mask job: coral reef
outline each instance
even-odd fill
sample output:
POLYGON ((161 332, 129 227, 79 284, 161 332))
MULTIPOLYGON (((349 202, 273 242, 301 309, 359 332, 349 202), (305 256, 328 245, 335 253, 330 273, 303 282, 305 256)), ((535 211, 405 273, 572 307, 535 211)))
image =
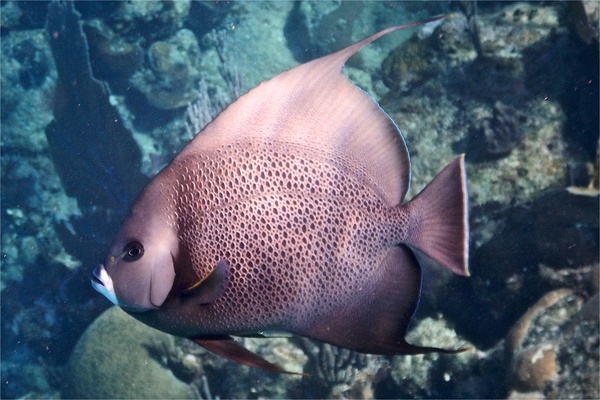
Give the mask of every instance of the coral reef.
MULTIPOLYGON (((404 133, 410 146, 415 180, 411 194, 416 194, 455 152, 469 152, 467 134, 481 132, 485 121, 493 127, 507 120, 496 111, 498 102, 520 113, 509 112, 509 125, 519 129, 488 130, 496 140, 499 132, 506 132, 507 138, 523 136, 517 149, 500 160, 490 160, 468 167, 471 204, 475 206, 493 202, 509 204, 526 199, 546 188, 564 184, 566 172, 565 148, 566 144, 562 136, 566 117, 562 112, 559 101, 548 101, 531 93, 527 72, 533 65, 544 65, 540 60, 533 60, 528 64, 521 58, 514 55, 534 47, 558 27, 558 10, 551 8, 529 10, 532 6, 525 4, 515 4, 493 14, 479 14, 482 50, 486 57, 478 57, 472 43, 466 18, 459 15, 449 19, 439 27, 439 34, 430 36, 420 41, 425 50, 409 50, 421 56, 415 63, 423 63, 423 74, 430 79, 411 79, 398 81, 393 74, 384 79, 401 83, 401 88, 390 84, 390 91, 382 102, 404 133), (514 13, 532 15, 531 19, 516 23, 514 13), (509 35, 511 52, 507 52, 505 35, 509 35), (531 20, 536 22, 536 29, 526 29, 531 20), (537 160, 523 168, 522 161, 526 160, 537 160), (454 146, 439 146, 440 142, 452 142, 454 146), (525 121, 520 115, 526 108, 525 121)), ((400 48, 419 47, 414 38, 400 48)), ((504 140, 513 144, 517 140, 504 140)), ((563 27, 562 35, 568 34, 563 27)))
POLYGON ((442 291, 449 290, 469 302, 473 310, 495 310, 495 313, 482 313, 476 320, 463 313, 462 307, 454 307, 449 303, 440 304, 441 308, 456 321, 460 332, 466 334, 481 347, 488 347, 500 340, 519 316, 542 295, 554 288, 569 286, 583 291, 590 290, 582 283, 590 269, 589 265, 598 262, 598 197, 572 195, 565 189, 547 190, 528 204, 498 209, 487 207, 473 215, 472 229, 479 232, 486 231, 489 237, 473 237, 476 244, 471 254, 471 268, 475 278, 469 282, 465 280, 452 280, 442 291))
POLYGON ((471 279, 452 278, 426 271, 423 303, 408 337, 412 343, 454 348, 474 346, 464 353, 387 357, 364 355, 298 338, 242 339, 247 347, 289 370, 309 372, 310 376, 276 376, 225 361, 182 339, 167 336, 140 325, 114 308, 91 326, 91 322, 108 304, 89 287, 91 265, 101 262, 112 228, 145 180, 160 170, 193 135, 232 100, 261 81, 297 64, 330 52, 385 27, 447 12, 447 2, 232 2, 187 0, 144 2, 53 2, 47 19, 48 2, 5 1, 0 4, 1 62, 2 200, 0 204, 2 236, 2 325, 2 398, 90 396, 162 397, 170 386, 172 396, 203 398, 399 397, 598 398, 598 344, 598 3, 593 1, 518 3, 486 2, 451 2, 457 13, 442 23, 388 36, 361 51, 346 67, 348 75, 380 102, 405 135, 412 156, 411 198, 457 153, 467 152, 471 215, 471 279), (74 351, 75 342, 89 326, 74 351))
POLYGON ((598 314, 591 320, 583 318, 580 313, 582 300, 569 290, 563 289, 551 292, 545 295, 526 312, 511 329, 507 336, 505 349, 511 362, 509 378, 509 385, 514 396, 518 393, 540 392, 547 398, 596 398, 600 395, 599 382, 597 371, 600 364, 598 326, 598 314))

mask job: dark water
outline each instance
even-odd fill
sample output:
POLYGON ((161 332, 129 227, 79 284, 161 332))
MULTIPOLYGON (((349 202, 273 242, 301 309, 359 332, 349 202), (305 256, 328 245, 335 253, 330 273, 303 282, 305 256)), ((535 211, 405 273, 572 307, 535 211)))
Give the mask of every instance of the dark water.
POLYGON ((536 3, 392 2, 325 3, 321 2, 89 2, 63 3, 6 1, 1 3, 2 262, 1 277, 1 398, 111 397, 296 398, 350 397, 359 398, 500 398, 534 391, 549 397, 598 398, 598 3, 536 3), (342 48, 382 28, 453 11, 456 15, 439 25, 392 34, 367 47, 349 61, 345 73, 377 100, 405 135, 412 161, 411 198, 459 153, 466 153, 471 215, 470 278, 450 277, 425 269, 422 301, 408 337, 411 343, 451 348, 472 347, 460 355, 367 356, 298 338, 245 339, 245 346, 286 368, 311 374, 303 377, 271 374, 239 366, 208 354, 191 343, 149 330, 114 310, 88 328, 111 303, 90 287, 91 270, 102 260, 124 214, 141 188, 224 106, 256 84, 298 64, 342 48), (188 116, 189 103, 204 111, 192 124, 188 116))

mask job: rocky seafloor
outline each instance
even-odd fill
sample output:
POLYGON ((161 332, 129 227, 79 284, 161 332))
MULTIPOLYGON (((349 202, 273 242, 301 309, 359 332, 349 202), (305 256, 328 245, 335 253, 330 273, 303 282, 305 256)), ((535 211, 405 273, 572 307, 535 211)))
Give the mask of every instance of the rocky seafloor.
POLYGON ((598 2, 242 2, 182 1, 124 2, 34 2, 4 1, 0 4, 1 64, 1 355, 1 398, 482 398, 599 398, 598 265, 598 2), (193 343, 150 329, 124 314, 91 288, 89 281, 93 266, 101 262, 118 225, 135 195, 197 131, 234 98, 285 69, 336 50, 385 27, 450 12, 455 15, 435 25, 389 35, 362 50, 347 63, 346 73, 377 100, 404 133, 412 159, 411 198, 456 154, 466 153, 471 215, 471 278, 428 275, 420 307, 407 338, 411 343, 452 348, 471 347, 463 353, 387 357, 360 354, 300 338, 244 339, 245 346, 287 369, 307 372, 307 376, 275 375, 238 365, 207 353, 193 343))

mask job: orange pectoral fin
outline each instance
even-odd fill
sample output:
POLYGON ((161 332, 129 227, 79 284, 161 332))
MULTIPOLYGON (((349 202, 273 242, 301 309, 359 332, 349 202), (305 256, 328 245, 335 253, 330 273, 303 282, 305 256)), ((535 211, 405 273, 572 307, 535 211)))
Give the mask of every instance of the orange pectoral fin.
POLYGON ((276 373, 292 374, 297 375, 307 375, 302 373, 287 371, 278 366, 267 361, 260 356, 250 351, 245 348, 232 338, 228 336, 222 336, 224 337, 210 338, 190 338, 196 343, 207 350, 220 356, 243 365, 249 366, 276 373))

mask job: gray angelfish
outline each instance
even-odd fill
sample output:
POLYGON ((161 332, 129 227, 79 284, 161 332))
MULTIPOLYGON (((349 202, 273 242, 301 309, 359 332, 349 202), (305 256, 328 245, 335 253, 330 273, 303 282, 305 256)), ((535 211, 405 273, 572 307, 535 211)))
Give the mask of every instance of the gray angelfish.
POLYGON ((133 206, 111 248, 105 264, 96 267, 92 281, 94 288, 139 320, 164 332, 192 339, 210 351, 244 364, 278 372, 287 372, 242 347, 231 336, 255 336, 267 332, 289 332, 360 352, 378 354, 413 354, 448 350, 410 345, 404 337, 419 300, 421 285, 421 265, 438 264, 457 274, 468 275, 468 216, 466 179, 463 155, 454 160, 415 198, 403 205, 409 184, 410 166, 406 145, 396 125, 372 98, 351 83, 342 73, 343 64, 362 47, 385 34, 420 23, 389 28, 337 52, 288 70, 261 84, 231 104, 183 149, 180 154, 151 181, 133 206))

